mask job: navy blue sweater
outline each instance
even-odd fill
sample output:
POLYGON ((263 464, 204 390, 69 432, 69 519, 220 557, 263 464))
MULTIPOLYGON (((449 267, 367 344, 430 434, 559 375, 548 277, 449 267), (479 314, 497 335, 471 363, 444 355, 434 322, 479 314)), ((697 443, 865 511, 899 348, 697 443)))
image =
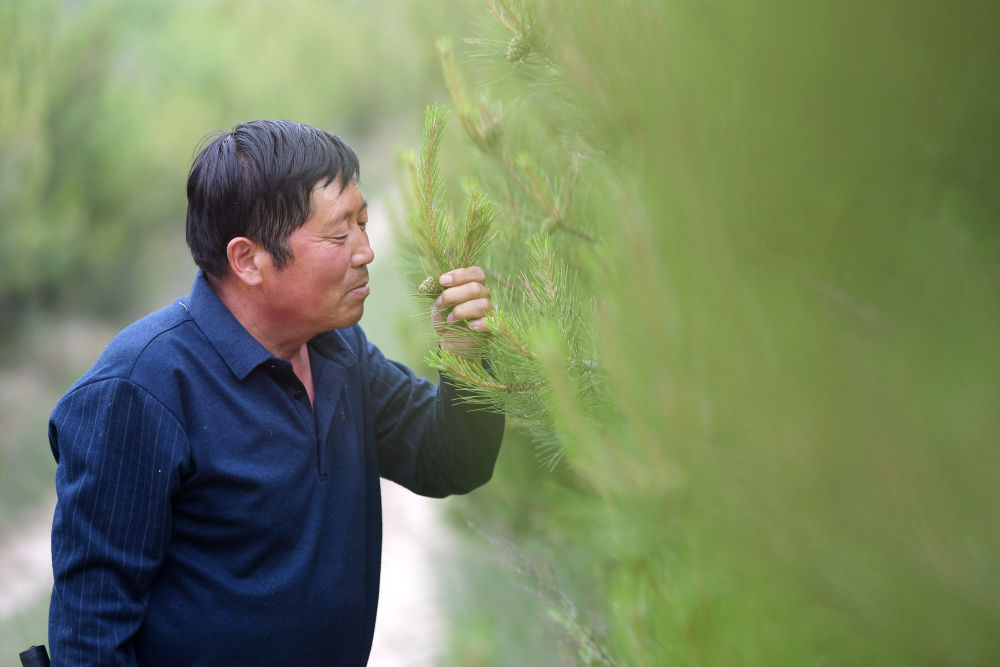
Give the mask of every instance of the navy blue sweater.
POLYGON ((94 365, 57 404, 51 416, 49 438, 56 459, 58 503, 53 524, 54 587, 50 609, 49 640, 54 665, 86 664, 199 665, 364 665, 370 650, 378 596, 381 543, 380 475, 428 497, 467 492, 490 479, 503 431, 503 416, 463 408, 447 379, 437 387, 383 356, 358 327, 319 335, 308 344, 316 394, 314 407, 288 361, 274 357, 243 329, 199 274, 191 296, 140 320, 117 336, 94 365))

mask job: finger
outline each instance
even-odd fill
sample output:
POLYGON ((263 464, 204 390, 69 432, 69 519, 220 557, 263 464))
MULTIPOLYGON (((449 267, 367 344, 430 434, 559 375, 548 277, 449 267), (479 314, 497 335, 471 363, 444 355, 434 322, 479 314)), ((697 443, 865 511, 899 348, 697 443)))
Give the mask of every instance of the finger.
POLYGON ((452 322, 456 321, 478 319, 483 317, 492 311, 492 303, 488 298, 483 298, 463 302, 455 306, 447 316, 447 320, 452 322))
POLYGON ((447 308, 454 307, 464 302, 476 299, 489 298, 491 289, 481 282, 469 282, 458 286, 449 288, 443 291, 437 298, 434 305, 437 308, 447 308))
POLYGON ((487 333, 491 330, 486 322, 485 318, 478 318, 476 319, 471 319, 467 321, 467 325, 469 329, 483 333, 487 333))
POLYGON ((447 287, 456 286, 472 282, 477 282, 485 284, 486 278, 485 271, 481 268, 477 266, 461 268, 454 269, 443 274, 438 278, 441 285, 447 287))

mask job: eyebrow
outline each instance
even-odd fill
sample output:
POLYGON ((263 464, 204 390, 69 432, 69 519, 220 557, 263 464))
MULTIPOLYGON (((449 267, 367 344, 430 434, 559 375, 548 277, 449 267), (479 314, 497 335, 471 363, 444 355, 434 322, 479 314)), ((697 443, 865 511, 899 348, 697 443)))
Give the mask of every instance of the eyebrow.
POLYGON ((347 220, 356 215, 359 216, 363 212, 367 211, 368 205, 367 200, 364 200, 361 207, 356 211, 358 212, 350 211, 346 212, 341 218, 341 220, 347 220))
POLYGON ((363 212, 367 211, 368 207, 368 203, 367 200, 363 200, 363 202, 361 206, 356 212, 351 210, 345 212, 338 218, 330 218, 334 222, 340 222, 349 220, 352 216, 359 215, 363 212))

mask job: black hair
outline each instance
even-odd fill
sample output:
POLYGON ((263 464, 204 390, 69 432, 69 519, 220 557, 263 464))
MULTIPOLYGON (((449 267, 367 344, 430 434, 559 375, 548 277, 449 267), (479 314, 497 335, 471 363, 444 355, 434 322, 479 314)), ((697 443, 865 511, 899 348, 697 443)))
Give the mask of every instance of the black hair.
POLYGON ((257 120, 237 125, 231 132, 215 135, 196 155, 188 177, 187 196, 186 239, 195 263, 208 275, 221 279, 228 271, 227 245, 234 237, 244 236, 261 245, 272 257, 279 269, 291 259, 287 238, 306 222, 311 212, 311 192, 317 185, 325 186, 337 180, 343 187, 359 178, 359 162, 356 153, 338 136, 298 122, 277 120, 257 120))

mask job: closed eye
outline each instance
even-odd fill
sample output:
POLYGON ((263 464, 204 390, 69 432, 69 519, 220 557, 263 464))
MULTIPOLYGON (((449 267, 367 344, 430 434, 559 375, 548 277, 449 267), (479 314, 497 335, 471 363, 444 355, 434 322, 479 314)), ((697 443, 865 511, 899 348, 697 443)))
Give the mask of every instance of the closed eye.
MULTIPOLYGON (((326 237, 330 240, 336 242, 344 242, 348 239, 350 235, 350 230, 342 234, 326 237)), ((367 219, 363 220, 358 220, 357 225, 360 231, 367 232, 368 220, 367 219)))

